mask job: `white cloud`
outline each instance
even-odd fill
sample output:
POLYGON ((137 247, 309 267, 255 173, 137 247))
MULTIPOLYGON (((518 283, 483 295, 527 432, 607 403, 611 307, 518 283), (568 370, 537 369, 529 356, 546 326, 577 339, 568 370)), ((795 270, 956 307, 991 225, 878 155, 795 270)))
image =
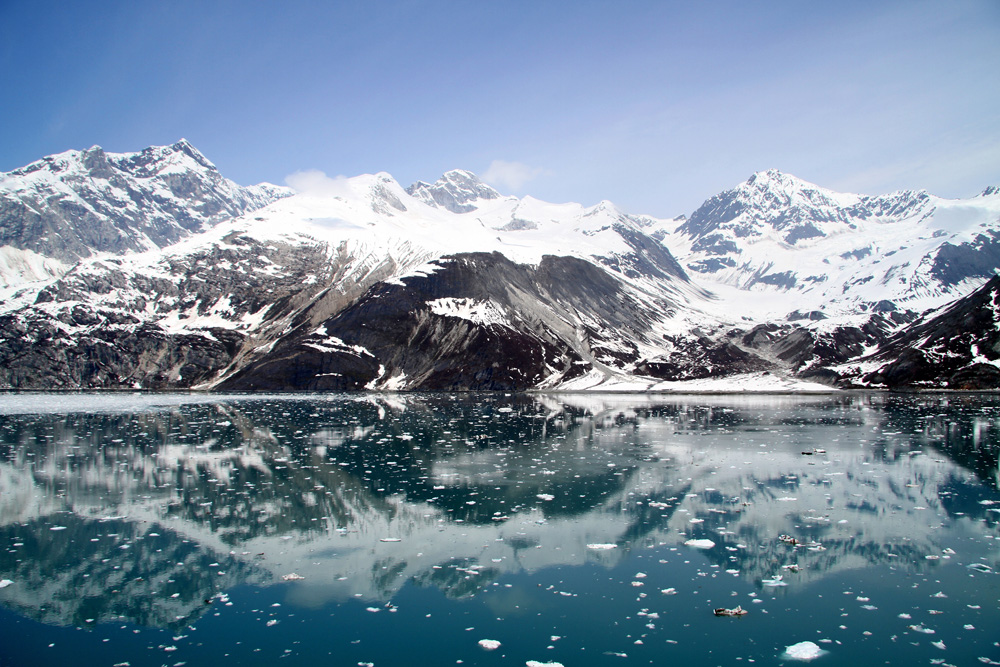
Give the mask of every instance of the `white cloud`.
POLYGON ((285 177, 285 183, 299 193, 317 196, 334 197, 347 195, 349 191, 348 179, 344 176, 330 177, 320 170, 311 169, 296 172, 285 177))
POLYGON ((543 169, 516 162, 510 162, 502 160, 494 160, 481 177, 483 181, 502 190, 518 191, 529 181, 544 173, 543 169))

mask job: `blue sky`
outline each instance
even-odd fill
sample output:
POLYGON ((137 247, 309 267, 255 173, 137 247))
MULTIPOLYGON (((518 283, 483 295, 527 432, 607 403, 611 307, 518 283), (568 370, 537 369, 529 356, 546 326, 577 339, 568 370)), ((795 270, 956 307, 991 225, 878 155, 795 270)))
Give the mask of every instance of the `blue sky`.
POLYGON ((459 167, 489 176, 503 193, 590 204, 608 198, 629 212, 668 216, 692 212, 704 199, 764 169, 776 168, 836 190, 876 194, 903 188, 924 188, 943 197, 966 197, 1000 181, 1000 3, 995 0, 786 2, 617 2, 381 1, 345 2, 99 1, 57 2, 0 0, 0 171, 10 170, 49 154, 97 145, 118 153, 187 138, 237 183, 281 182, 295 171, 317 169, 331 176, 387 171, 405 186, 459 167))

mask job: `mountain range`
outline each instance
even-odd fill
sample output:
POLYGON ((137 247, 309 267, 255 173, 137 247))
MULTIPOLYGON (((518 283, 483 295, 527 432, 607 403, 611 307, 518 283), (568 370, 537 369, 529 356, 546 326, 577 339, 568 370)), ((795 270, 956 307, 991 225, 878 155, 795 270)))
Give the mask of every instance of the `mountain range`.
POLYGON ((461 169, 405 188, 385 173, 327 180, 301 192, 268 184, 242 187, 227 179, 187 141, 134 153, 111 154, 98 147, 55 155, 0 176, 0 386, 19 389, 420 390, 828 390, 834 387, 983 389, 1000 387, 1000 191, 995 187, 966 200, 946 200, 918 190, 875 196, 836 193, 775 170, 754 173, 747 181, 711 198, 689 216, 664 220, 625 212, 606 200, 592 206, 505 196, 461 169))

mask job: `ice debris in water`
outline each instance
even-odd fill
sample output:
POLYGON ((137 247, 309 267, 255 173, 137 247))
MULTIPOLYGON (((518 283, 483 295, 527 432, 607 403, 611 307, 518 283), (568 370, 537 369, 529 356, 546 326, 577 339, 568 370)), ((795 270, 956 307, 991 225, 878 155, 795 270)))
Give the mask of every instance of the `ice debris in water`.
POLYGON ((544 662, 532 660, 528 660, 526 663, 526 667, 564 667, 563 663, 555 662, 544 662))
POLYGON ((785 659, 805 661, 809 661, 820 657, 825 651, 812 641, 804 641, 786 647, 785 651, 782 657, 785 659))
POLYGON ((555 496, 551 494, 541 493, 540 494, 536 494, 536 497, 541 500, 545 501, 549 501, 554 500, 555 496))
POLYGON ((715 542, 709 539, 688 539, 684 544, 690 547, 702 549, 710 549, 715 546, 715 542))
POLYGON ((14 583, 12 580, 6 579, 0 579, 0 589, 5 588, 8 586, 12 585, 14 583))
POLYGON ((602 543, 592 543, 587 545, 587 549, 598 550, 607 550, 614 549, 618 546, 616 544, 602 543))
POLYGON ((491 639, 481 639, 478 643, 481 647, 487 650, 494 650, 500 647, 501 643, 500 641, 491 639))
POLYGON ((292 572, 281 577, 283 581, 291 581, 304 580, 305 577, 296 573, 292 572))
POLYGON ((734 608, 718 608, 714 609, 714 615, 716 616, 739 617, 747 614, 748 612, 738 605, 734 608))

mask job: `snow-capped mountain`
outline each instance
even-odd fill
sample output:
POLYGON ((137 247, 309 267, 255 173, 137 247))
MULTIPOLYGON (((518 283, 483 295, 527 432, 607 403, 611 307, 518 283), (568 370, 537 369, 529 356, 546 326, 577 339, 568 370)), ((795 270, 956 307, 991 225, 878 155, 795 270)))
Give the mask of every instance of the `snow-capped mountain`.
MULTIPOLYGON (((504 196, 467 171, 449 171, 433 184, 419 182, 405 189, 386 173, 343 179, 324 192, 291 193, 271 185, 242 188, 223 178, 193 147, 185 142, 118 157, 92 151, 63 154, 4 175, 3 196, 52 193, 37 220, 56 220, 67 229, 52 250, 45 234, 34 234, 34 252, 9 241, 0 257, 59 256, 52 277, 25 283, 26 271, 0 291, 0 385, 17 388, 100 387, 267 389, 646 389, 761 387, 776 389, 803 388, 808 381, 881 383, 871 367, 863 378, 843 365, 869 355, 927 309, 941 307, 981 286, 1000 265, 1000 194, 990 192, 966 201, 941 200, 925 193, 899 193, 878 197, 836 194, 775 171, 758 174, 735 189, 712 198, 688 219, 662 220, 627 214, 605 200, 591 207, 504 196)), ((0 210, 0 229, 18 229, 19 214, 0 210)), ((982 350, 990 364, 999 352, 982 350)))
POLYGON ((99 145, 83 151, 71 151, 48 157, 0 176, 0 282, 7 284, 57 275, 78 260, 99 253, 121 254, 166 246, 221 221, 262 207, 279 198, 290 195, 291 189, 265 184, 244 188, 223 177, 213 165, 185 139, 169 146, 151 147, 137 153, 107 154, 99 145))
POLYGON ((463 213, 471 211, 477 208, 476 202, 480 200, 489 200, 501 198, 501 194, 491 187, 483 183, 473 173, 462 170, 452 170, 445 174, 433 184, 418 181, 406 189, 407 193, 425 203, 435 206, 439 206, 455 213, 463 213))
POLYGON ((718 283, 759 292, 780 292, 787 312, 817 310, 831 316, 882 303, 883 308, 921 311, 964 295, 993 275, 1000 262, 1000 196, 990 190, 971 200, 945 200, 921 191, 903 191, 877 196, 835 193, 776 170, 758 173, 737 187, 710 198, 665 240, 689 271, 718 283))

